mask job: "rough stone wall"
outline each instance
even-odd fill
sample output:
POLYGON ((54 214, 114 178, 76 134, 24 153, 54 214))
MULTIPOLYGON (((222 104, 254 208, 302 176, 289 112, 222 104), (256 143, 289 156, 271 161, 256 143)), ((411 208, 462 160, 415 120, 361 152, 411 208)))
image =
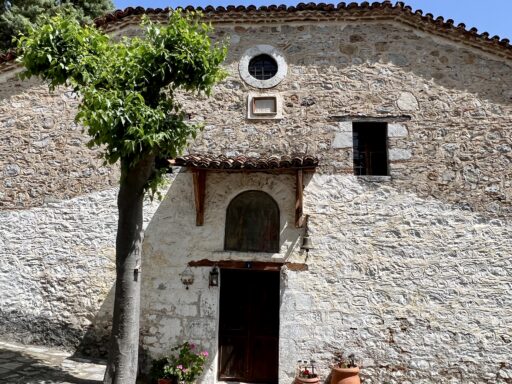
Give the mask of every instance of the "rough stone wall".
POLYGON ((0 332, 3 338, 25 342, 63 346, 69 348, 79 346, 82 352, 100 356, 106 352, 105 340, 108 336, 113 282, 115 277, 114 246, 117 215, 115 186, 119 175, 116 167, 104 167, 99 156, 100 151, 86 148, 87 136, 74 121, 77 103, 76 96, 68 90, 61 88, 50 94, 46 86, 34 80, 21 82, 14 72, 3 74, 0 80, 0 184, 0 284, 0 332))
POLYGON ((350 147, 338 148, 333 145, 337 134, 343 133, 343 126, 332 120, 330 116, 409 116, 411 120, 403 123, 403 133, 389 139, 390 173, 396 186, 424 197, 431 196, 477 211, 511 215, 512 149, 511 145, 512 107, 512 92, 511 63, 399 25, 367 23, 268 25, 239 26, 218 28, 219 35, 230 37, 230 49, 227 66, 231 76, 219 86, 212 102, 197 102, 197 98, 189 97, 189 109, 194 119, 207 122, 207 129, 196 141, 193 151, 230 154, 278 154, 294 152, 307 152, 321 156, 322 172, 352 174, 352 152, 350 147), (238 60, 245 51, 256 44, 271 44, 283 52, 288 62, 288 76, 272 90, 259 91, 282 94, 284 101, 284 118, 277 121, 246 121, 245 106, 248 93, 257 91, 243 82, 238 75, 238 60))
MULTIPOLYGON (((106 354, 114 292, 115 270, 115 236, 117 228, 117 210, 116 201, 117 189, 110 189, 67 200, 50 203, 42 207, 23 210, 0 210, 0 285, 2 293, 0 297, 0 333, 4 339, 12 339, 30 343, 57 345, 69 348, 78 346, 82 353, 102 355, 106 354)), ((145 209, 147 224, 158 204, 147 202, 145 209)))
MULTIPOLYGON (((305 213, 310 214, 311 237, 317 249, 311 252, 308 272, 281 271, 280 358, 279 383, 292 383, 296 360, 315 358, 325 379, 334 351, 355 352, 363 361, 365 383, 503 383, 512 382, 512 353, 510 297, 506 292, 512 275, 510 230, 511 198, 511 63, 393 23, 354 23, 324 24, 300 23, 224 26, 217 28, 219 36, 230 36, 230 51, 227 66, 231 76, 219 86, 211 101, 183 97, 195 121, 205 121, 206 127, 189 151, 231 155, 265 155, 304 152, 320 156, 321 167, 305 189, 305 213), (283 119, 262 121, 245 120, 248 92, 260 92, 242 82, 238 74, 238 57, 255 44, 271 44, 285 53, 289 72, 283 83, 261 93, 280 93, 284 102, 283 119), (351 121, 365 116, 388 118, 389 178, 352 177, 351 121)), ((195 214, 190 175, 180 175, 149 227, 145 244, 143 344, 152 356, 160 355, 177 342, 189 339, 208 347, 214 356, 202 382, 216 382, 217 346, 218 290, 207 288, 208 268, 195 268, 196 282, 187 292, 178 279, 188 261, 205 258, 304 261, 297 244, 301 232, 289 226, 294 218, 286 216, 284 227, 290 229, 281 240, 286 246, 276 255, 223 253, 225 209, 231 198, 243 190, 261 188, 276 198, 284 215, 292 215, 294 204, 293 182, 276 175, 208 175, 205 226, 194 227, 195 214)))
POLYGON ((311 252, 310 271, 303 276, 298 272, 288 272, 282 302, 282 354, 286 373, 283 382, 291 381, 293 356, 312 356, 325 368, 336 350, 352 351, 363 360, 365 383, 501 383, 510 382, 512 372, 510 358, 512 350, 511 296, 507 293, 512 270, 509 254, 512 248, 511 223, 506 219, 491 219, 479 213, 471 213, 438 199, 421 197, 414 193, 400 191, 392 183, 368 182, 352 176, 316 176, 306 189, 305 211, 311 214, 310 229, 317 249, 311 252))
POLYGON ((117 186, 118 172, 116 168, 104 166, 98 149, 87 149, 88 138, 82 127, 74 122, 77 105, 76 94, 61 87, 51 94, 46 87, 35 80, 22 82, 14 76, 6 77, 0 84, 0 150, 3 154, 0 158, 0 174, 2 178, 0 186, 0 209, 8 209, 36 207, 52 201, 66 199, 117 186))
MULTIPOLYGON (((45 85, 36 80, 19 81, 15 71, 0 75, 0 193, 0 331, 2 338, 30 343, 57 345, 69 348, 78 347, 80 351, 90 355, 104 355, 107 351, 115 275, 115 236, 117 223, 116 188, 119 177, 118 167, 104 166, 100 157, 101 149, 87 149, 88 135, 74 121, 78 101, 76 95, 66 88, 59 88, 50 93, 45 85)), ((158 203, 145 210, 147 221, 158 203)))

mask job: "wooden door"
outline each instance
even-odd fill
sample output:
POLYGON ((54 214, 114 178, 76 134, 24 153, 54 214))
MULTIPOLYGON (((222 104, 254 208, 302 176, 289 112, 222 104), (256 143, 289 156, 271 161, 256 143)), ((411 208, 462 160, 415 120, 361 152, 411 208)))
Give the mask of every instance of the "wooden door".
POLYGON ((220 304, 219 345, 219 379, 229 381, 239 381, 255 383, 278 383, 278 377, 279 291, 279 272, 222 269, 221 274, 220 304))

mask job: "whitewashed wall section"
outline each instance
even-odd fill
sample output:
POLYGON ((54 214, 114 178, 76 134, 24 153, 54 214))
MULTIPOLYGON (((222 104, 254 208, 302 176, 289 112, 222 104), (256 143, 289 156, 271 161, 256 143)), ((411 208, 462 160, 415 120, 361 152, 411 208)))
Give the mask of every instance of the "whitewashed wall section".
MULTIPOLYGON (((280 383, 292 383, 296 360, 313 358, 317 360, 322 376, 327 377, 329 364, 336 351, 354 352, 363 360, 365 383, 501 382, 512 373, 508 364, 512 351, 512 299, 508 291, 512 275, 510 223, 502 219, 488 219, 478 214, 458 209, 439 201, 396 190, 389 182, 370 182, 351 176, 316 175, 307 185, 305 193, 305 213, 311 214, 310 231, 316 249, 311 251, 306 272, 282 271, 280 323, 280 383)), ((196 227, 191 174, 180 174, 149 226, 144 249, 143 326, 143 344, 152 356, 162 355, 174 344, 188 339, 202 345, 214 354, 202 383, 215 383, 219 289, 208 287, 209 268, 194 268, 195 282, 187 291, 178 277, 188 261, 206 258, 216 260, 236 258, 257 260, 284 257, 289 261, 304 262, 304 255, 298 252, 299 231, 293 228, 293 178, 286 176, 258 175, 214 175, 208 179, 204 227, 196 227), (280 256, 223 252, 225 210, 232 197, 246 189, 260 189, 268 192, 279 202, 283 227, 280 256)))
MULTIPOLYGON (((0 332, 3 338, 32 343, 51 344, 71 348, 78 347, 89 354, 104 355, 108 349, 105 343, 109 335, 115 271, 115 236, 117 228, 117 188, 85 195, 74 199, 49 203, 42 207, 18 211, 0 211, 0 300, 0 332)), ((159 202, 148 202, 145 206, 145 220, 147 224, 159 202)))

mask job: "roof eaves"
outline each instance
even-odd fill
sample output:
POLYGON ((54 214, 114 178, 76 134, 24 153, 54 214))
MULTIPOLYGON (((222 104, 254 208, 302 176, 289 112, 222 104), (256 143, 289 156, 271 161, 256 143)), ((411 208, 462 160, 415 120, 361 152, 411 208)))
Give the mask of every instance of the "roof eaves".
MULTIPOLYGON (((203 12, 205 19, 214 23, 250 23, 278 21, 339 20, 349 17, 380 19, 390 19, 460 42, 465 42, 472 46, 508 59, 512 59, 512 46, 509 39, 492 36, 486 32, 479 33, 476 28, 467 29, 466 25, 462 23, 455 25, 452 19, 445 20, 442 16, 436 18, 430 13, 424 13, 420 9, 414 10, 403 2, 399 1, 393 5, 390 0, 379 2, 346 3, 342 2, 336 5, 323 3, 300 3, 295 6, 275 5, 257 7, 253 5, 241 6, 214 7, 210 5, 203 8, 188 6, 184 9, 188 11, 199 11, 203 12)), ((104 16, 95 19, 95 25, 108 31, 122 28, 128 24, 135 23, 140 15, 147 15, 158 18, 165 18, 172 8, 157 8, 129 7, 122 10, 117 10, 104 16)), ((0 72, 11 69, 4 66, 9 63, 14 61, 15 51, 10 51, 0 56, 0 72)))
MULTIPOLYGON (((397 21, 401 21, 413 27, 418 27, 418 22, 426 30, 439 35, 448 33, 447 37, 459 41, 469 42, 472 46, 496 53, 508 58, 512 58, 512 47, 509 39, 491 35, 487 32, 479 33, 477 27, 468 29, 464 23, 456 25, 452 19, 446 19, 441 16, 435 18, 431 13, 425 13, 420 9, 416 10, 400 1, 394 4, 388 0, 381 2, 364 2, 360 3, 352 2, 348 3, 342 2, 336 5, 323 3, 300 3, 295 6, 275 5, 257 7, 253 5, 245 6, 209 6, 195 8, 191 6, 184 7, 188 11, 202 11, 206 19, 215 23, 241 22, 268 22, 274 19, 292 20, 337 20, 347 16, 359 17, 366 16, 371 17, 392 18, 397 21)), ((134 8, 129 7, 124 10, 120 10, 95 20, 97 26, 108 29, 117 23, 121 23, 132 16, 144 14, 156 16, 165 16, 172 8, 145 9, 140 7, 134 8)))

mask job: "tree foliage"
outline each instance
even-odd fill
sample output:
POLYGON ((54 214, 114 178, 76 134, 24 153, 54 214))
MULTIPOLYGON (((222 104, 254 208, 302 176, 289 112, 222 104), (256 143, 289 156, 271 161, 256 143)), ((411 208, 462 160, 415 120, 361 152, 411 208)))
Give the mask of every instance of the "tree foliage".
POLYGON ((113 0, 0 0, 0 51, 13 47, 13 37, 19 36, 19 33, 26 33, 29 27, 38 23, 42 15, 55 15, 62 12, 73 14, 79 20, 87 22, 114 9, 113 0))
MULTIPOLYGON (((208 36, 212 27, 199 21, 198 15, 191 13, 172 12, 167 26, 156 25, 144 17, 145 36, 141 38, 124 39, 117 43, 94 27, 81 25, 73 18, 58 15, 37 29, 30 27, 28 36, 23 36, 18 43, 22 54, 19 60, 26 68, 21 77, 39 76, 48 83, 51 89, 61 85, 71 85, 82 98, 76 120, 86 126, 91 137, 89 145, 103 146, 106 161, 111 164, 123 158, 132 166, 147 155, 153 155, 157 158, 171 158, 177 156, 190 136, 194 136, 199 126, 186 123, 184 110, 174 97, 176 90, 198 91, 210 94, 213 85, 224 77, 224 71, 219 67, 226 55, 226 48, 217 44, 212 46, 208 36)), ((167 167, 156 162, 154 171, 148 183, 148 188, 154 191, 167 167)))

